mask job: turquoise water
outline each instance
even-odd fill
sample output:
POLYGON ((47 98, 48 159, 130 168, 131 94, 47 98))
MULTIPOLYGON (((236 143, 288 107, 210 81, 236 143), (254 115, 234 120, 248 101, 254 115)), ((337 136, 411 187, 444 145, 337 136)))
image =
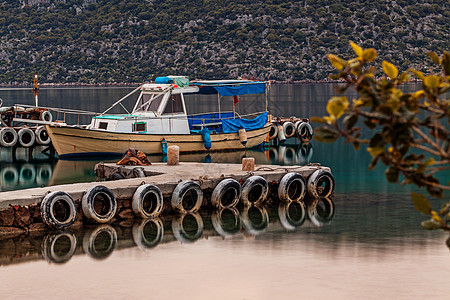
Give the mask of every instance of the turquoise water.
MULTIPOLYGON (((370 172, 367 167, 371 156, 363 149, 355 153, 352 146, 341 140, 331 145, 313 142, 309 145, 292 144, 285 147, 270 147, 267 152, 255 151, 190 155, 182 155, 180 161, 215 162, 240 162, 243 156, 254 156, 258 164, 302 165, 312 162, 331 167, 336 180, 336 192, 332 203, 307 204, 303 210, 300 206, 285 207, 272 198, 262 209, 227 211, 220 216, 215 210, 184 218, 168 216, 153 224, 137 221, 75 229, 68 232, 51 232, 0 239, 0 282, 0 293, 3 299, 77 299, 81 297, 92 299, 292 299, 312 298, 317 299, 442 299, 449 295, 448 278, 450 271, 449 250, 445 244, 449 234, 422 230, 419 223, 425 218, 414 209, 408 194, 417 188, 386 183, 384 175, 384 167, 380 165, 370 172)), ((13 155, 10 150, 1 149, 0 176, 0 191, 36 186, 95 180, 92 169, 97 160, 85 161, 56 160, 37 152, 31 154, 21 150, 13 155)), ((324 116, 326 100, 333 95, 332 85, 273 85, 271 92, 271 113, 282 116, 324 116)), ((41 89, 40 105, 101 111, 128 92, 131 88, 84 88, 80 89, 41 89)), ((8 104, 18 103, 33 104, 31 90, 0 90, 0 97, 8 104)), ((200 98, 189 103, 188 108, 197 112, 213 106, 217 99, 200 98)), ((255 107, 260 99, 239 99, 242 111, 255 107)), ((162 156, 150 156, 152 162, 162 161, 162 156)), ((105 161, 118 161, 115 157, 107 157, 105 161)), ((437 199, 432 206, 440 207, 437 199)))

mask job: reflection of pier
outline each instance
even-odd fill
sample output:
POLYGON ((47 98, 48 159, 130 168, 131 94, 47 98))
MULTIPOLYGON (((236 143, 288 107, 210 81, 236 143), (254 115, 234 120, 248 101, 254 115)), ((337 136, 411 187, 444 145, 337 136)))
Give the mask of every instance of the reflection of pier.
POLYGON ((200 239, 218 236, 225 238, 231 238, 242 235, 249 236, 259 235, 263 237, 266 232, 282 234, 286 230, 292 231, 298 230, 303 226, 321 226, 329 223, 333 217, 334 209, 334 201, 327 199, 321 199, 305 203, 301 202, 292 202, 288 204, 280 202, 278 207, 254 206, 243 208, 240 211, 234 208, 195 213, 171 217, 137 220, 133 223, 116 226, 106 225, 90 226, 73 230, 50 232, 44 235, 22 235, 18 237, 9 239, 5 238, 0 241, 0 265, 9 265, 34 260, 44 259, 51 263, 61 264, 68 261, 76 254, 87 255, 96 260, 106 259, 115 251, 135 247, 145 251, 156 247, 161 244, 177 241, 181 243, 192 243, 200 239), (15 245, 12 250, 11 243, 15 245))

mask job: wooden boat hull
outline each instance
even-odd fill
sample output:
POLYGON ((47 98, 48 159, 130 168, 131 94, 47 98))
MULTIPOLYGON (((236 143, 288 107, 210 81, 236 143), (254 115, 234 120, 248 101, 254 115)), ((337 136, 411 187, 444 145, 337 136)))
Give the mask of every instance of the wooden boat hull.
MULTIPOLYGON (((60 157, 69 156, 97 155, 104 154, 122 154, 129 148, 135 148, 147 154, 155 154, 162 153, 162 140, 165 139, 168 146, 173 145, 179 145, 181 153, 205 152, 204 142, 201 134, 168 134, 164 135, 160 134, 121 133, 87 129, 65 126, 55 126, 45 125, 46 129, 57 152, 60 157)), ((233 133, 211 134, 211 140, 212 146, 209 151, 219 151, 236 150, 254 147, 260 145, 266 140, 271 125, 267 123, 264 127, 246 132, 247 136, 247 142, 246 147, 241 144, 238 133, 233 133)))

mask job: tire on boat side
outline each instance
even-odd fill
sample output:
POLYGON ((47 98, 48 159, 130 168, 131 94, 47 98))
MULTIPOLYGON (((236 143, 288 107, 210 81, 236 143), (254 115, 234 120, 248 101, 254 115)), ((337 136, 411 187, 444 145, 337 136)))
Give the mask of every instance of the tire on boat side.
POLYGON ((335 186, 335 181, 333 175, 329 172, 322 169, 318 169, 312 173, 309 177, 307 181, 307 187, 308 193, 313 199, 329 197, 333 194, 335 186))
POLYGON ((135 215, 139 217, 144 219, 151 218, 155 218, 159 216, 163 208, 163 197, 162 193, 158 187, 154 185, 150 184, 145 184, 138 187, 133 195, 132 200, 132 208, 135 215))
POLYGON ((230 208, 235 207, 238 203, 240 199, 241 195, 241 186, 238 181, 231 178, 228 178, 221 181, 214 189, 211 196, 211 202, 213 206, 220 209, 223 208, 230 208))
POLYGON ((312 126, 308 123, 306 122, 301 122, 297 128, 297 131, 299 138, 301 142, 309 142, 311 139, 313 135, 313 130, 312 126))
POLYGON ((182 213, 191 213, 195 212, 199 210, 203 202, 203 192, 199 184, 193 181, 187 180, 179 183, 174 190, 172 194, 171 201, 171 205, 173 209, 178 211, 182 213))
POLYGON ((283 126, 283 132, 285 133, 285 137, 288 138, 293 137, 295 135, 296 131, 296 129, 293 123, 289 121, 285 121, 287 122, 284 122, 282 128, 283 126))
POLYGON ((157 218, 144 219, 139 223, 134 224, 132 231, 133 239, 138 248, 145 250, 156 247, 161 241, 164 235, 164 229, 163 224, 160 218, 156 217, 157 218))
POLYGON ((39 126, 35 131, 36 142, 41 145, 48 145, 50 144, 51 140, 49 136, 46 131, 44 126, 39 126))
POLYGON ((28 148, 34 145, 35 141, 36 141, 36 137, 33 131, 29 128, 21 128, 18 132, 18 140, 19 144, 23 147, 28 148))
POLYGON ((242 202, 245 206, 256 205, 260 204, 265 201, 267 197, 269 188, 268 189, 268 184, 266 180, 261 176, 253 175, 246 180, 242 186, 242 191, 241 198, 242 202))
POLYGON ((301 201, 304 199, 306 192, 306 181, 304 177, 300 174, 295 172, 291 172, 284 175, 280 181, 278 189, 278 196, 280 200, 285 202, 296 201, 296 202, 301 201))
POLYGON ((276 125, 275 124, 271 124, 269 134, 269 139, 272 140, 276 138, 278 134, 278 129, 276 125))
POLYGON ((116 212, 117 208, 117 202, 114 195, 110 189, 106 187, 101 185, 97 185, 90 188, 85 192, 82 198, 82 209, 84 216, 88 219, 97 223, 106 223, 110 221, 114 216, 116 212))
POLYGON ((52 122, 53 118, 53 117, 50 111, 43 111, 40 116, 41 120, 44 121, 48 122, 52 122))
POLYGON ((42 245, 42 255, 46 261, 53 263, 60 264, 64 263, 70 260, 74 254, 76 250, 77 240, 75 235, 71 232, 61 232, 56 234, 49 234, 45 236, 42 245))
POLYGON ((75 202, 71 196, 65 192, 61 191, 56 191, 46 195, 42 201, 40 207, 40 212, 43 222, 47 225, 51 227, 59 229, 68 227, 74 223, 76 219, 77 215, 77 210, 75 202))
POLYGON ((15 146, 18 140, 18 135, 16 131, 12 128, 10 127, 5 127, 0 130, 0 145, 4 147, 11 147, 15 146))

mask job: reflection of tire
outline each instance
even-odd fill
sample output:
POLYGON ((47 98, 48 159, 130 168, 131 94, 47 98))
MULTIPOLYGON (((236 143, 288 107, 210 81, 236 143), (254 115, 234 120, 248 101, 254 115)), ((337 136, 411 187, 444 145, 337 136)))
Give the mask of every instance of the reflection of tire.
POLYGON ((19 178, 19 182, 23 183, 27 183, 34 182, 36 178, 36 173, 35 166, 31 164, 27 163, 28 164, 24 164, 21 166, 19 178))
POLYGON ((239 211, 234 207, 232 208, 227 208, 214 210, 211 216, 212 223, 214 228, 218 234, 224 237, 230 236, 240 232, 241 227, 241 223, 239 211))
POLYGON ((269 157, 271 164, 279 164, 278 161, 278 151, 276 147, 270 147, 269 150, 269 157))
POLYGON ((331 196, 334 190, 335 186, 335 181, 333 175, 329 172, 322 169, 318 169, 311 174, 308 179, 307 183, 307 187, 308 193, 312 198, 329 197, 331 196))
POLYGON ((43 241, 42 248, 42 254, 45 260, 49 262, 59 264, 67 262, 72 257, 76 250, 77 240, 75 235, 71 232, 61 232, 56 234, 49 234, 45 236, 43 241))
POLYGON ((139 224, 138 223, 134 224, 132 231, 134 243, 142 250, 150 249, 157 246, 161 241, 164 235, 164 229, 162 221, 158 216, 154 218, 141 220, 139 224))
POLYGON ((285 138, 289 138, 294 136, 296 132, 296 129, 293 123, 289 121, 285 121, 282 126, 284 134, 285 133, 285 138))
POLYGON ((299 227, 303 224, 306 218, 306 211, 304 202, 285 202, 279 204, 278 211, 279 218, 282 225, 285 229, 290 230, 294 230, 299 227))
POLYGON ((301 142, 309 142, 311 139, 313 135, 313 130, 312 126, 308 123, 306 122, 302 122, 297 128, 297 132, 301 142))
POLYGON ((163 208, 163 196, 160 190, 157 186, 149 184, 145 184, 138 187, 135 192, 132 199, 132 207, 133 211, 138 217, 143 218, 153 218, 159 216, 163 208))
POLYGON ((28 148, 34 145, 36 138, 34 132, 29 128, 21 128, 18 132, 18 140, 19 144, 23 147, 28 148))
POLYGON ((310 143, 302 143, 299 148, 297 154, 297 164, 300 165, 306 165, 309 163, 310 163, 313 153, 312 144, 310 143))
POLYGON ((241 187, 239 183, 235 180, 231 178, 228 178, 221 181, 214 189, 211 196, 211 202, 214 207, 219 208, 228 208, 235 207, 239 201, 241 194, 241 187))
POLYGON ((98 185, 90 188, 85 192, 82 198, 82 209, 85 217, 90 220, 99 223, 106 223, 110 221, 114 216, 116 212, 117 208, 117 203, 113 193, 110 189, 104 186, 98 185))
POLYGON ((35 131, 36 142, 41 145, 49 145, 51 141, 51 140, 47 132, 46 131, 44 126, 39 126, 35 131))
POLYGON ((43 111, 40 116, 40 117, 42 121, 51 122, 53 118, 51 113, 49 112, 51 111, 43 111))
POLYGON ((306 193, 306 181, 304 177, 298 173, 292 172, 284 175, 279 184, 278 191, 278 196, 281 201, 289 202, 290 201, 302 201, 306 193))
POLYGON ((265 231, 268 225, 269 221, 269 216, 267 211, 264 206, 248 206, 243 209, 242 215, 242 220, 244 228, 247 232, 253 235, 259 234, 265 231))
POLYGON ((313 224, 317 226, 321 226, 330 223, 330 222, 334 215, 335 210, 334 203, 331 199, 325 198, 319 198, 308 204, 308 217, 313 224))
POLYGON ((203 220, 199 213, 188 213, 181 215, 175 216, 172 220, 172 230, 174 235, 176 239, 182 243, 189 243, 193 242, 197 240, 202 236, 204 228, 203 220))
POLYGON ((40 206, 40 210, 41 216, 45 224, 51 227, 56 228, 64 228, 69 226, 73 224, 76 219, 77 215, 77 211, 75 202, 71 196, 65 192, 61 191, 56 191, 46 195, 42 201, 40 206))
POLYGON ((199 210, 203 202, 203 192, 200 186, 196 182, 187 180, 179 183, 174 190, 172 194, 171 201, 172 208, 182 213, 191 213, 195 212, 199 210))
POLYGON ((39 185, 47 185, 48 182, 52 176, 52 166, 49 164, 42 164, 37 167, 36 176, 36 183, 39 185))
POLYGON ((16 131, 12 128, 10 127, 5 127, 0 130, 0 145, 4 147, 11 147, 15 146, 18 140, 18 135, 16 131))
POLYGON ((90 230, 85 233, 83 240, 83 249, 84 253, 89 254, 92 258, 97 259, 104 259, 111 255, 115 249, 117 244, 117 232, 112 226, 103 224, 97 227, 93 230, 90 230))
POLYGON ((18 170, 14 167, 13 166, 9 166, 1 169, 2 182, 5 183, 10 184, 14 184, 18 182, 19 178, 19 174, 18 170))
POLYGON ((255 175, 250 177, 246 180, 242 186, 242 191, 241 198, 242 202, 245 206, 254 205, 258 205, 265 201, 267 197, 268 191, 268 183, 264 178, 260 176, 255 175))

